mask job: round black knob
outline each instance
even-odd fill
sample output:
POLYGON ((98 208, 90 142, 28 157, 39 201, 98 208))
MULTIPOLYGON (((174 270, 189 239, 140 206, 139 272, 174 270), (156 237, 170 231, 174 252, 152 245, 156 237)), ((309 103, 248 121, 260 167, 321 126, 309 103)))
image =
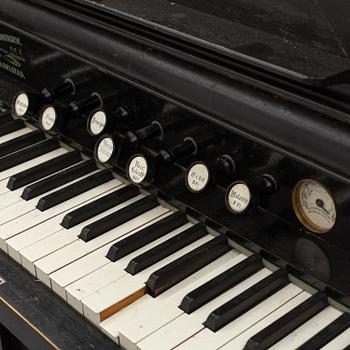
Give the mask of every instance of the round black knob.
POLYGON ((93 110, 89 115, 87 119, 87 129, 90 135, 96 137, 101 135, 107 132, 107 131, 116 129, 120 130, 124 130, 129 128, 133 121, 133 115, 128 107, 124 106, 119 106, 116 110, 112 112, 102 108, 98 108, 93 110))
POLYGON ((225 154, 218 158, 217 158, 214 165, 215 169, 216 176, 220 178, 221 177, 227 177, 231 176, 235 173, 237 169, 236 162, 234 157, 228 154, 225 154))
POLYGON ((98 93, 93 93, 92 95, 82 100, 78 101, 74 101, 69 104, 70 114, 75 117, 78 118, 82 116, 85 112, 90 111, 103 105, 103 101, 101 97, 98 93))
POLYGON ((227 207, 232 213, 237 214, 242 214, 247 212, 253 207, 256 202, 256 199, 252 191, 251 185, 247 181, 239 180, 232 183, 227 189, 225 198, 227 207))
POLYGON ((154 181, 157 170, 157 164, 156 159, 152 159, 151 156, 146 156, 142 154, 134 154, 129 160, 126 167, 126 171, 128 179, 134 184, 138 185, 143 184, 148 184, 154 181))
POLYGON ((90 135, 95 137, 99 136, 107 131, 108 127, 108 118, 106 113, 102 108, 98 108, 98 109, 93 110, 89 115, 87 119, 87 129, 90 135))
POLYGON ((274 178, 271 175, 265 174, 253 181, 241 180, 237 180, 230 184, 226 191, 225 199, 227 208, 231 212, 235 214, 243 214, 249 212, 255 208, 259 204, 260 198, 262 194, 272 194, 278 190, 278 186, 274 178))
POLYGON ((14 114, 18 117, 22 117, 26 115, 35 115, 41 109, 44 104, 51 103, 55 100, 65 95, 75 93, 75 88, 74 83, 70 80, 66 80, 64 83, 54 88, 45 88, 39 93, 22 91, 16 94, 13 100, 12 105, 12 109, 14 114))
POLYGON ((13 100, 12 105, 12 110, 15 116, 19 117, 23 117, 26 115, 31 115, 35 114, 43 103, 45 103, 45 99, 43 95, 42 94, 26 92, 24 91, 20 91, 22 92, 17 93, 13 100))
POLYGON ((96 143, 94 151, 95 160, 103 164, 112 161, 116 161, 119 159, 121 151, 121 145, 122 139, 117 135, 113 134, 105 134, 99 138, 96 143))
POLYGON ((212 171, 206 163, 198 161, 190 165, 190 166, 187 170, 185 178, 185 183, 190 192, 197 193, 201 193, 208 189, 212 180, 212 171))
POLYGON ((63 96, 70 95, 68 94, 74 95, 75 93, 75 85, 73 81, 69 79, 68 79, 64 81, 64 83, 56 87, 52 88, 44 88, 41 92, 46 102, 51 103, 55 101, 57 99, 63 96))
POLYGON ((234 159, 229 155, 222 155, 221 157, 217 158, 213 165, 206 162, 200 161, 195 162, 190 165, 187 170, 185 178, 185 182, 186 186, 191 192, 196 193, 201 193, 207 190, 216 184, 221 180, 226 180, 233 176, 236 171, 236 167, 234 159))
POLYGON ((46 105, 40 110, 38 118, 39 127, 45 131, 57 130, 61 130, 67 123, 69 119, 69 115, 67 109, 63 107, 56 106, 52 104, 48 104, 50 105, 46 105))
POLYGON ((138 150, 141 146, 143 141, 145 141, 163 135, 163 128, 161 124, 155 121, 143 128, 136 131, 128 131, 125 136, 125 141, 128 145, 128 146, 134 150, 138 150))
POLYGON ((177 160, 183 157, 184 157, 188 156, 192 154, 196 154, 198 147, 196 142, 193 138, 189 137, 188 137, 184 139, 183 143, 176 145, 172 147, 167 150, 161 150, 159 153, 159 158, 162 164, 166 166, 166 165, 170 165, 177 160))

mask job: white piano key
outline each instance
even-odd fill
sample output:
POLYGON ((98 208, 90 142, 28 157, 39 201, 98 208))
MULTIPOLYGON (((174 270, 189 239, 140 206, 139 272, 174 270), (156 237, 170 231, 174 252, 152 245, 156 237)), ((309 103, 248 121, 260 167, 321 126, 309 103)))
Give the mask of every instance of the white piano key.
POLYGON ((349 346, 350 344, 350 328, 349 328, 343 332, 331 341, 326 345, 319 350, 342 350, 349 346))
POLYGON ((40 164, 44 162, 52 159, 68 152, 68 150, 64 148, 58 148, 41 156, 34 158, 23 163, 8 169, 1 172, 0 173, 0 181, 7 179, 16 174, 23 171, 40 164))
POLYGON ((171 320, 183 314, 182 309, 178 308, 184 296, 190 292, 226 270, 242 261, 246 257, 233 249, 217 259, 207 266, 187 278, 163 293, 156 298, 151 297, 147 294, 124 309, 103 321, 100 325, 102 330, 110 337, 117 341, 119 336, 120 329, 124 328, 124 337, 131 339, 136 343, 163 326, 171 320), (156 313, 157 317, 153 317, 156 313))
POLYGON ((108 191, 120 185, 120 181, 114 179, 105 183, 75 197, 57 205, 43 212, 36 209, 1 226, 0 227, 0 247, 2 250, 6 250, 6 240, 17 235, 18 234, 52 218, 87 201, 88 200, 108 191))
POLYGON ((97 270, 75 282, 67 287, 66 290, 67 299, 68 303, 81 313, 83 312, 83 307, 81 301, 84 298, 101 288, 108 285, 120 277, 126 275, 125 269, 127 266, 130 260, 148 250, 194 225, 188 223, 161 237, 161 238, 130 254, 115 262, 111 262, 106 258, 110 262, 97 270))
POLYGON ((35 130, 28 127, 24 127, 24 128, 18 130, 2 136, 0 138, 0 144, 4 143, 13 139, 27 134, 35 130))
POLYGON ((6 193, 10 192, 10 191, 7 187, 8 179, 3 179, 5 180, 1 180, 0 183, 0 196, 1 196, 6 193))
POLYGON ((269 315, 258 322, 254 324, 244 332, 239 335, 222 347, 220 347, 220 350, 243 349, 249 339, 256 334, 280 318, 299 305, 303 302, 310 297, 310 294, 306 292, 302 292, 283 305, 278 309, 269 315))
POLYGON ((118 238, 127 234, 133 230, 158 217, 164 214, 169 209, 159 206, 119 226, 88 242, 85 242, 80 239, 45 257, 39 260, 35 264, 36 276, 47 285, 50 286, 50 280, 49 275, 61 268, 73 262, 103 246, 110 243, 118 238))
MULTIPOLYGON (((53 189, 43 194, 39 197, 34 198, 27 201, 18 196, 23 192, 17 190, 9 193, 4 196, 7 198, 10 196, 15 202, 17 199, 17 202, 10 204, 5 208, 0 211, 0 225, 11 221, 31 211, 36 210, 36 206, 41 197, 43 197, 67 186, 77 182, 93 174, 99 172, 96 170, 88 174, 83 175, 79 179, 75 179, 67 183, 53 189)), ((4 199, 7 204, 11 200, 4 199)))
POLYGON ((60 224, 66 212, 65 212, 57 216, 27 230, 11 238, 6 241, 6 250, 9 256, 11 257, 19 263, 22 264, 21 258, 20 251, 29 245, 34 243, 59 230, 62 228, 60 224))
MULTIPOLYGON (((120 331, 120 341, 121 345, 129 350, 135 350, 139 349, 146 350, 160 348, 165 350, 168 349, 172 349, 203 329, 204 328, 203 324, 210 313, 231 299, 237 296, 272 273, 269 269, 264 268, 243 281, 200 308, 190 314, 183 313, 183 314, 167 324, 156 332, 147 337, 140 342, 137 338, 131 339, 132 332, 127 338, 123 326, 120 331), (134 347, 130 345, 134 343, 134 347)), ((138 331, 134 327, 133 332, 138 331)))
POLYGON ((22 191, 23 193, 23 188, 19 188, 19 189, 12 191, 8 190, 8 192, 4 193, 0 196, 0 210, 7 208, 20 201, 24 201, 23 200, 21 197, 22 191))
POLYGON ((144 197, 144 195, 139 195, 125 202, 110 209, 103 213, 96 216, 69 229, 62 228, 58 231, 52 233, 52 234, 36 243, 27 247, 20 251, 22 261, 24 266, 30 271, 34 270, 34 263, 38 260, 58 250, 79 239, 78 237, 81 231, 85 226, 110 214, 119 209, 123 208, 144 197), (33 266, 29 267, 29 265, 33 265, 33 266))
POLYGON ((253 325, 279 308, 300 293, 301 289, 294 285, 290 284, 277 292, 230 323, 216 332, 211 331, 210 329, 206 328, 194 335, 175 349, 180 350, 194 350, 192 349, 210 350, 219 348, 234 338, 248 329, 253 325))
MULTIPOLYGON (((99 270, 106 265, 112 263, 106 256, 111 245, 123 238, 119 238, 109 244, 104 246, 74 262, 53 273, 49 276, 51 281, 52 290, 66 300, 66 293, 65 288, 70 285, 95 271, 99 270)), ((131 235, 138 231, 147 227, 171 214, 171 212, 169 211, 162 215, 163 216, 158 217, 153 220, 148 222, 144 225, 130 232, 128 235, 131 235)), ((147 247, 151 247, 152 243, 146 246, 147 247)), ((142 248, 137 251, 138 253, 142 248)))
MULTIPOLYGON (((21 255, 26 255, 22 253, 23 252, 30 247, 37 247, 37 254, 41 253, 40 247, 36 245, 40 242, 44 242, 55 233, 63 231, 64 232, 70 231, 65 229, 60 225, 64 216, 71 210, 68 210, 63 213, 49 220, 30 229, 25 231, 10 239, 6 241, 7 249, 9 255, 17 261, 22 264, 21 255)), ((85 205, 118 189, 124 185, 120 184, 119 186, 88 200, 83 204, 85 205)), ((80 207, 81 205, 76 206, 80 207)))
POLYGON ((287 348, 297 348, 337 318, 341 315, 340 311, 331 306, 329 306, 323 310, 292 332, 269 349, 276 350, 283 350, 287 348))
POLYGON ((82 300, 84 316, 94 323, 97 324, 109 317, 134 301, 142 297, 146 291, 145 283, 150 275, 155 271, 180 257, 212 239, 212 235, 206 235, 195 242, 183 248, 146 269, 133 276, 125 272, 124 276, 121 277, 110 284, 96 291, 82 300))

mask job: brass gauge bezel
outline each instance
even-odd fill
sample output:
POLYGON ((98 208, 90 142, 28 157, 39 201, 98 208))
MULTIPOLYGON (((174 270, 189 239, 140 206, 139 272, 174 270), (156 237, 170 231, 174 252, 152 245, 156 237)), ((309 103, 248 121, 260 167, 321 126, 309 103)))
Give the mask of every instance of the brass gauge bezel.
POLYGON ((319 234, 323 234, 327 233, 333 229, 335 225, 337 217, 337 212, 336 203, 333 196, 326 186, 320 182, 316 180, 308 178, 309 179, 303 179, 297 182, 293 189, 292 194, 292 203, 294 212, 302 225, 312 232, 319 234), (332 206, 334 207, 335 215, 334 221, 331 227, 324 228, 316 224, 306 213, 301 203, 300 196, 301 187, 305 185, 306 182, 310 182, 316 185, 321 187, 323 191, 325 191, 329 198, 332 202, 332 206))

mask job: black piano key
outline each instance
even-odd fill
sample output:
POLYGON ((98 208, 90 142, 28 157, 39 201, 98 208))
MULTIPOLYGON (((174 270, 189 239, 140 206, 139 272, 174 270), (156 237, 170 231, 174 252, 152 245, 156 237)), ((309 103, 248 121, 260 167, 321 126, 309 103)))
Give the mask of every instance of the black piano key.
POLYGON ((156 297, 167 290, 212 262, 232 249, 228 244, 226 236, 220 235, 199 247, 172 262, 160 269, 152 273, 146 283, 148 294, 154 297, 156 297))
POLYGON ((90 190, 113 179, 112 173, 108 170, 104 170, 89 176, 63 188, 56 191, 41 198, 38 202, 36 208, 41 211, 47 210, 80 194, 90 190))
POLYGON ((204 227, 200 224, 196 224, 196 225, 185 230, 175 236, 156 246, 134 258, 129 262, 125 270, 132 275, 134 275, 142 271, 152 265, 190 244, 207 234, 207 232, 204 227))
POLYGON ((92 160, 87 160, 78 164, 46 178, 28 186, 23 190, 21 197, 26 200, 29 200, 49 191, 65 184, 89 173, 97 169, 95 162, 92 160))
POLYGON ((83 160, 82 159, 79 151, 72 151, 37 165, 24 171, 14 175, 8 180, 7 187, 11 190, 15 190, 21 187, 43 178, 75 164, 83 160))
POLYGON ((350 313, 344 313, 315 335, 299 347, 298 350, 317 350, 321 348, 327 344, 343 332, 350 327, 350 313))
POLYGON ((278 270, 257 283, 253 286, 215 310, 210 314, 204 324, 208 328, 215 332, 234 320, 285 286, 289 283, 287 273, 283 270, 278 270))
POLYGON ((3 171, 18 165, 35 158, 50 152, 60 147, 57 140, 53 139, 48 139, 41 142, 3 157, 0 160, 0 171, 3 171))
POLYGON ((324 293, 318 292, 277 320, 261 331, 250 338, 245 346, 244 350, 253 349, 255 350, 268 348, 276 343, 321 311, 328 306, 327 297, 324 293))
POLYGON ((199 308, 236 285, 249 277, 258 271, 263 268, 261 257, 258 255, 253 255, 227 270, 191 292, 184 297, 179 307, 188 314, 192 313, 199 308))
POLYGON ((4 136, 5 135, 13 132, 24 128, 25 126, 24 120, 16 119, 14 120, 8 121, 4 123, 0 126, 0 136, 4 136))
POLYGON ((112 229, 121 225, 130 220, 154 208, 160 204, 157 201, 154 197, 150 195, 135 202, 126 207, 119 210, 83 228, 79 236, 79 238, 86 242, 87 242, 95 238, 112 229))
POLYGON ((159 238, 181 226, 188 222, 186 217, 184 213, 178 211, 137 232, 134 234, 123 239, 111 246, 106 257, 110 260, 114 262, 131 253, 142 247, 143 247, 159 238))
POLYGON ((61 224, 64 228, 68 229, 105 211, 134 197, 139 194, 139 189, 135 186, 129 185, 117 190, 83 206, 65 215, 63 219, 61 224))
POLYGON ((18 151, 29 146, 39 142, 45 140, 45 136, 43 132, 39 130, 36 130, 15 138, 4 143, 0 144, 0 157, 2 157, 14 152, 18 151))

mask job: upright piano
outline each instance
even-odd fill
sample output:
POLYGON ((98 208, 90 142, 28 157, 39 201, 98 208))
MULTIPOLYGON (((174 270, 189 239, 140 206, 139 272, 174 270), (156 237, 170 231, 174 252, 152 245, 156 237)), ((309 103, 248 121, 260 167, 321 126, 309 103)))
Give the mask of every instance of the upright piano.
POLYGON ((0 350, 83 349, 171 350, 350 349, 350 35, 350 5, 346 1, 314 0, 244 1, 156 0, 0 0, 0 350))

